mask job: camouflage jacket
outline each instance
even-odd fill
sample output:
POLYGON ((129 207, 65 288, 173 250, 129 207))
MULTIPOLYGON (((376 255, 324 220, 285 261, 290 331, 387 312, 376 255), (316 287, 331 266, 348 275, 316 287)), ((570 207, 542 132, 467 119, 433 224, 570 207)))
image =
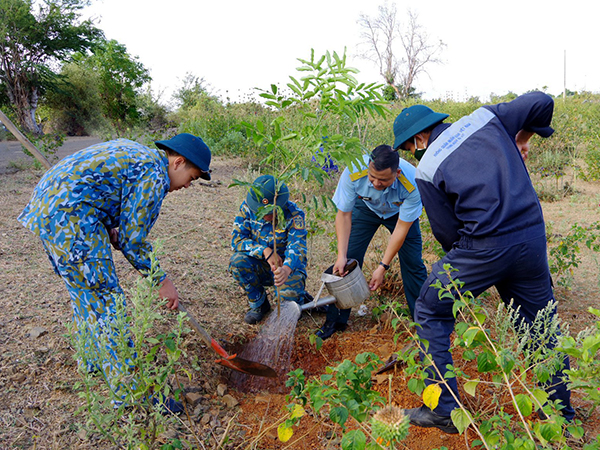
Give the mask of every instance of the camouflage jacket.
POLYGON ((163 200, 167 193, 170 185, 167 169, 168 159, 163 151, 146 147, 130 140, 118 139, 89 147, 65 158, 44 174, 34 191, 30 201, 18 218, 21 223, 43 239, 53 241, 62 252, 61 259, 64 263, 75 263, 90 258, 112 258, 107 230, 119 227, 119 241, 122 253, 135 268, 143 272, 149 270, 151 265, 150 254, 153 248, 147 240, 147 236, 158 217, 163 200))
MULTIPOLYGON (((285 216, 285 228, 276 229, 276 236, 277 252, 287 266, 293 271, 298 270, 306 274, 307 254, 305 218, 305 213, 294 203, 289 200, 284 208, 285 216)), ((245 201, 241 204, 238 216, 235 219, 232 234, 232 251, 246 253, 255 258, 263 259, 263 252, 267 246, 273 249, 273 226, 271 222, 263 220, 258 220, 245 201)))

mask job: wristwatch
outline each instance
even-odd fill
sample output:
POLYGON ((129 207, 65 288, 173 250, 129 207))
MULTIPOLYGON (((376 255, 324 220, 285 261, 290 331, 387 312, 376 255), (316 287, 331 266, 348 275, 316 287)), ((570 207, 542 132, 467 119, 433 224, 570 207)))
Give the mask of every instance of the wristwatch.
POLYGON ((389 270, 390 266, 382 262, 380 262, 379 265, 383 267, 386 271, 389 270))

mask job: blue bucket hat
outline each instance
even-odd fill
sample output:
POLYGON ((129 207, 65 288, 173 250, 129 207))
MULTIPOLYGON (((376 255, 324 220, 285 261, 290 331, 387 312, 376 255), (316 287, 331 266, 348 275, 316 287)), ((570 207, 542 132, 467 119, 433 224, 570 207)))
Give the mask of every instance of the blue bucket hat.
MULTIPOLYGON (((262 175, 255 179, 252 186, 257 189, 250 188, 246 198, 246 202, 251 210, 255 213, 257 213, 260 207, 264 207, 269 205, 273 205, 273 201, 275 196, 275 189, 278 181, 271 175, 262 175), (257 192, 260 192, 259 197, 257 192)), ((285 183, 280 183, 277 195, 277 206, 284 207, 289 199, 289 190, 285 183)))
POLYGON ((188 133, 181 133, 168 140, 156 141, 155 145, 159 148, 164 150, 168 149, 173 151, 184 157, 202 171, 200 177, 206 180, 211 180, 210 171, 211 151, 201 138, 188 133))
POLYGON ((413 106, 403 109, 394 121, 393 128, 395 138, 394 143, 394 149, 398 149, 401 145, 412 137, 431 126, 446 119, 449 115, 435 112, 427 106, 421 105, 413 105, 413 106))

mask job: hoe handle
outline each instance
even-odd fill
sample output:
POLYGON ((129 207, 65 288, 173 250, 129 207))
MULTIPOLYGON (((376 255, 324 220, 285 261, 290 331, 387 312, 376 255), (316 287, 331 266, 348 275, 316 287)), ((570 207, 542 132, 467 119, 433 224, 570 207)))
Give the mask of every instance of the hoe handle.
POLYGON ((189 312, 180 300, 178 307, 180 311, 186 313, 188 319, 190 324, 195 331, 199 334, 206 344, 212 348, 217 353, 221 356, 225 358, 229 358, 228 353, 222 348, 218 342, 211 337, 208 333, 189 312))

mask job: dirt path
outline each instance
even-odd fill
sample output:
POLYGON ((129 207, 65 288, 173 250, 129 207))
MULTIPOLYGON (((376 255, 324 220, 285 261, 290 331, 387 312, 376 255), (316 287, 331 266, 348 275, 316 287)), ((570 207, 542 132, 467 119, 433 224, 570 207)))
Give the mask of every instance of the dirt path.
MULTIPOLYGON (((12 141, 2 140, 0 143, 0 174, 11 172, 15 172, 19 166, 26 166, 32 163, 32 158, 24 154, 21 144, 17 141, 12 141)), ((53 159, 57 160, 61 159, 65 156, 79 150, 103 141, 95 137, 67 137, 63 145, 58 149, 53 159)))

